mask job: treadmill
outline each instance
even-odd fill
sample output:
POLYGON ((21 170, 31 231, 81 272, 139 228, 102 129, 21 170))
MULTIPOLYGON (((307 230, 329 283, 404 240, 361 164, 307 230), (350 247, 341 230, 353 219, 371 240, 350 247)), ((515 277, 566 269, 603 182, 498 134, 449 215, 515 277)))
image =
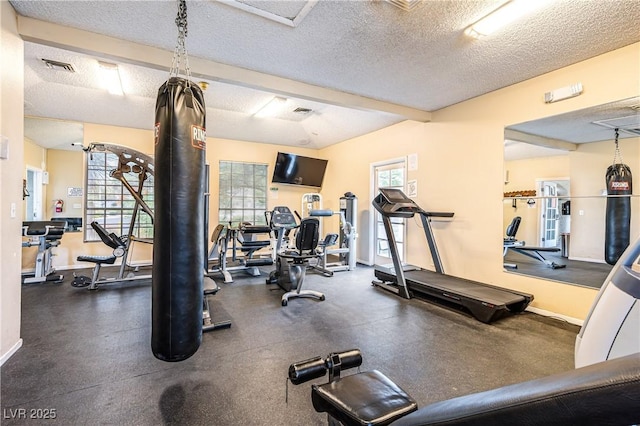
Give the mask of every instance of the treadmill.
POLYGON ((399 189, 387 188, 379 188, 380 192, 371 203, 382 216, 391 254, 393 265, 385 266, 375 265, 375 276, 377 280, 373 281, 373 285, 392 292, 406 299, 418 296, 424 296, 440 299, 464 307, 478 320, 485 323, 490 323, 510 313, 522 312, 533 299, 533 295, 514 291, 499 287, 451 276, 445 274, 435 241, 431 225, 431 217, 450 218, 455 214, 448 212, 427 212, 422 209, 399 189), (436 271, 427 270, 411 265, 401 265, 397 245, 392 229, 391 218, 412 218, 416 213, 420 216, 427 241, 436 271))

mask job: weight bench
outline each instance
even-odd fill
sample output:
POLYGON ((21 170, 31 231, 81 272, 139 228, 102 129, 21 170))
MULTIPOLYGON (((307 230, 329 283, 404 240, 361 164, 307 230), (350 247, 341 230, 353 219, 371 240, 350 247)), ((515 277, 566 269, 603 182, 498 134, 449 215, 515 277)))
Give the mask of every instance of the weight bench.
POLYGON ((91 225, 101 239, 105 244, 113 249, 112 255, 108 256, 104 256, 82 255, 77 257, 77 261, 89 262, 94 263, 92 277, 90 280, 85 276, 78 276, 74 274, 74 279, 71 284, 74 287, 84 287, 88 286, 88 290, 96 290, 98 286, 100 269, 102 265, 113 265, 118 257, 123 257, 126 251, 126 245, 118 236, 113 233, 107 233, 106 229, 102 227, 99 223, 94 221, 91 225))
POLYGON ((62 221, 25 221, 22 226, 22 233, 24 237, 28 237, 30 239, 22 242, 22 247, 31 247, 37 245, 38 251, 36 258, 35 269, 33 277, 28 276, 23 279, 23 283, 28 284, 50 281, 59 282, 63 280, 63 275, 56 274, 52 264, 52 253, 51 249, 58 246, 65 231, 66 222, 62 221))
MULTIPOLYGON (((545 258, 540 252, 560 252, 561 248, 551 247, 542 247, 526 246, 526 242, 517 240, 516 236, 521 220, 521 216, 515 216, 507 227, 505 236, 503 240, 503 257, 507 255, 508 250, 511 250, 542 262, 549 267, 553 269, 558 269, 567 267, 563 264, 559 264, 545 258)), ((504 267, 516 269, 518 264, 510 263, 504 263, 504 267)))
POLYGON ((292 364, 287 374, 294 385, 324 376, 328 370, 330 374, 329 382, 321 385, 312 385, 312 403, 316 411, 327 413, 329 426, 375 426, 390 425, 394 426, 461 425, 542 425, 546 426, 583 425, 627 425, 640 424, 640 354, 634 354, 542 378, 430 404, 419 409, 415 401, 402 389, 377 370, 340 377, 340 371, 362 365, 362 358, 359 349, 330 354, 326 359, 318 357, 292 364))

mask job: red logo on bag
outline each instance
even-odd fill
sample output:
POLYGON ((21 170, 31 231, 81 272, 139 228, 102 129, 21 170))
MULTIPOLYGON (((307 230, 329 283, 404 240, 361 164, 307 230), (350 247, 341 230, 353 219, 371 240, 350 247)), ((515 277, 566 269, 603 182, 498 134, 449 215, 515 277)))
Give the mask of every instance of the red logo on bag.
POLYGON ((614 181, 610 182, 610 190, 613 191, 628 191, 629 189, 629 182, 625 181, 614 181))
POLYGON ((193 147, 200 149, 206 149, 206 130, 203 128, 198 126, 192 125, 191 128, 191 143, 193 147))

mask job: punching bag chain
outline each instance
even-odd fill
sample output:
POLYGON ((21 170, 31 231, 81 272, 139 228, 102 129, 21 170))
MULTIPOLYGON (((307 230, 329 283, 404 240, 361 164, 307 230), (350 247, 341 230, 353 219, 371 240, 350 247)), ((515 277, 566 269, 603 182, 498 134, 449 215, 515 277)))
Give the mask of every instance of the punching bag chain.
POLYGON ((178 0, 178 10, 175 22, 178 30, 177 43, 174 52, 170 74, 172 76, 179 76, 181 61, 184 60, 184 70, 188 82, 190 79, 190 70, 186 46, 187 28, 187 11, 186 0, 178 0))
POLYGON ((620 153, 619 146, 619 129, 615 127, 615 150, 613 164, 618 164, 623 163, 622 158, 622 154, 620 153))

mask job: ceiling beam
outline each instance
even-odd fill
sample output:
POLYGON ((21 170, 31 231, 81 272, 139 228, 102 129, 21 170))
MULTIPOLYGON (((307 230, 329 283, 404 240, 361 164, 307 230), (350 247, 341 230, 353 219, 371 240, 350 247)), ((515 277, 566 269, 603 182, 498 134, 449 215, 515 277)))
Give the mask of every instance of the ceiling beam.
MULTIPOLYGON (((196 57, 190 55, 189 62, 192 77, 238 85, 266 91, 281 95, 294 97, 332 105, 369 111, 380 111, 399 115, 411 120, 422 122, 432 121, 430 112, 314 85, 196 57)), ((85 54, 92 55, 159 70, 169 70, 174 52, 166 50, 95 33, 18 15, 18 31, 23 40, 85 54)))
POLYGON ((504 132, 504 137, 506 140, 510 140, 527 143, 539 146, 567 151, 574 151, 578 149, 578 144, 573 143, 558 139, 544 137, 506 128, 504 132))

